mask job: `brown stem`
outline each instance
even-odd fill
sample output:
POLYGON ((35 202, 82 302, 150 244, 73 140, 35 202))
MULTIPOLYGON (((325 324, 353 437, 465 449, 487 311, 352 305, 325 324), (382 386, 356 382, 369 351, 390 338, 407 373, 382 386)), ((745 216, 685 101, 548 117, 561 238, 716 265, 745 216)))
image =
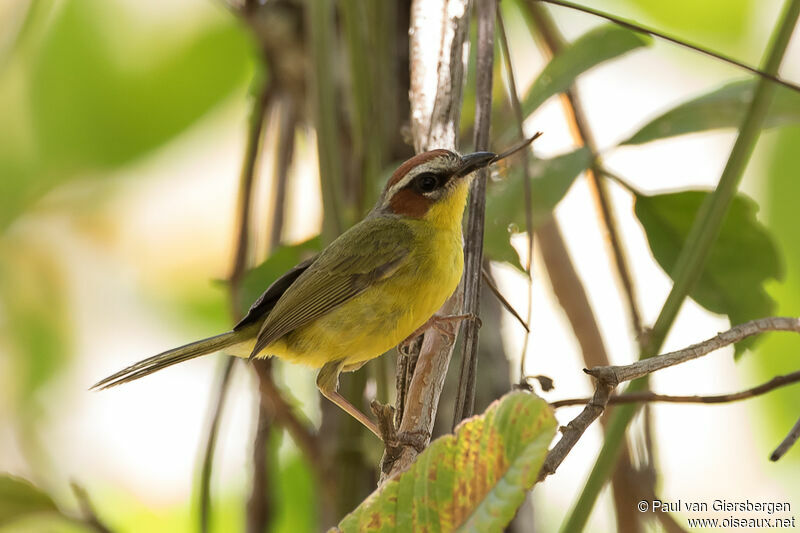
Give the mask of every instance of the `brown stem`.
MULTIPOLYGON (((775 389, 800 382, 800 370, 789 374, 777 376, 762 384, 739 392, 717 395, 670 395, 658 394, 651 391, 640 391, 611 396, 608 403, 610 405, 633 403, 651 403, 655 402, 672 403, 705 404, 713 404, 734 402, 765 394, 775 389)), ((551 407, 555 409, 568 406, 583 405, 588 402, 591 398, 574 398, 551 402, 551 407)))
MULTIPOLYGON (((548 453, 539 475, 539 481, 555 472, 558 467, 592 422, 600 416, 608 403, 614 390, 619 384, 642 377, 656 371, 701 357, 715 350, 742 340, 750 336, 769 331, 788 331, 800 333, 800 318, 772 317, 751 321, 734 327, 707 340, 684 349, 637 361, 628 365, 595 367, 584 371, 595 379, 595 392, 580 414, 566 426, 561 428, 562 437, 548 453)), ((800 422, 796 427, 800 430, 800 422)))
MULTIPOLYGON (((440 0, 436 6, 429 0, 413 0, 411 12, 410 62, 411 78, 410 90, 411 114, 411 132, 416 150, 421 151, 434 147, 455 148, 461 104, 469 21, 469 0, 440 0)), ((437 333, 428 331, 424 336, 414 371, 408 382, 408 392, 404 398, 403 411, 397 414, 401 421, 398 431, 420 435, 431 435, 439 399, 454 346, 437 333)), ((383 464, 382 480, 406 469, 419 454, 413 446, 406 446, 392 462, 383 464)), ((437 313, 445 316, 459 313, 463 292, 460 286, 437 313)))
MULTIPOLYGON (((475 151, 487 150, 489 146, 489 131, 491 122, 493 70, 496 4, 495 0, 477 0, 477 42, 476 79, 476 113, 474 139, 475 151)), ((463 313, 479 316, 480 306, 481 269, 483 257, 483 242, 485 215, 486 190, 488 170, 484 168, 477 172, 471 186, 469 201, 469 213, 467 222, 463 281, 464 285, 464 298, 463 313)), ((462 420, 472 415, 474 411, 475 385, 477 371, 479 324, 474 320, 468 320, 464 325, 464 334, 459 381, 452 428, 462 420)))
POLYGON ((770 460, 774 462, 780 459, 800 438, 800 418, 796 423, 785 438, 773 452, 770 457, 770 460))

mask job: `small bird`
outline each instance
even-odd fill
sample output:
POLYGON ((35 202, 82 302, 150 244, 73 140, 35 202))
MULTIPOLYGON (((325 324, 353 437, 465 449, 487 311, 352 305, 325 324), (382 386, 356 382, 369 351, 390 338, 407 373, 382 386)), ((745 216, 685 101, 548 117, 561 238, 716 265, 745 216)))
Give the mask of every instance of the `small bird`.
POLYGON ((500 156, 490 152, 477 152, 462 156, 449 150, 437 149, 416 155, 399 166, 388 181, 376 205, 367 216, 336 239, 317 255, 299 264, 272 283, 231 331, 169 350, 136 363, 96 383, 91 389, 104 389, 135 380, 172 365, 221 350, 228 354, 252 359, 273 356, 319 369, 315 383, 321 393, 381 438, 378 428, 374 422, 337 392, 339 373, 355 370, 402 342, 408 342, 430 326, 465 319, 466 315, 439 317, 434 315, 456 288, 463 272, 463 260, 461 224, 472 173, 525 147, 536 138, 538 134, 500 156))

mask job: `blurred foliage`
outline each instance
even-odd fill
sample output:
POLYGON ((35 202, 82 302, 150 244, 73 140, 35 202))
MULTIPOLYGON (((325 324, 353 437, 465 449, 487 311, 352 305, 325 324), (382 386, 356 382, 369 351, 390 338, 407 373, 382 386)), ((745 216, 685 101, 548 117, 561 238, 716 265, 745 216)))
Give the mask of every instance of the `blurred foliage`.
MULTIPOLYGON (((800 317, 800 240, 798 236, 798 199, 800 195, 800 150, 800 126, 780 130, 771 140, 768 157, 763 161, 763 173, 769 177, 763 181, 765 217, 769 228, 783 254, 786 267, 786 279, 781 283, 771 283, 768 287, 768 292, 777 302, 777 315, 800 317)), ((757 357, 747 359, 746 373, 754 372, 757 379, 766 380, 778 375, 796 371, 800 360, 800 335, 774 333, 765 337, 764 342, 759 345, 757 357)), ((782 439, 797 420, 800 401, 800 387, 785 387, 761 398, 753 407, 757 417, 766 427, 762 438, 766 446, 774 446, 782 439)), ((793 460, 800 464, 800 447, 795 446, 779 464, 793 460)))
POLYGON ((484 414, 466 420, 456 428, 455 434, 443 436, 431 443, 408 470, 386 482, 339 524, 340 531, 452 531, 459 528, 469 531, 499 531, 511 520, 528 491, 535 484, 549 445, 556 432, 556 420, 547 402, 527 392, 512 392, 490 405, 484 414))
POLYGON ((12 354, 10 372, 1 380, 8 393, 8 400, 15 402, 17 413, 21 418, 33 416, 38 404, 32 400, 37 390, 62 370, 69 359, 72 338, 67 297, 66 280, 56 259, 46 246, 11 236, 7 238, 0 238, 0 300, 4 308, 5 319, 0 325, 6 349, 12 354))
MULTIPOLYGON (((524 202, 524 174, 519 168, 512 168, 509 176, 505 181, 492 185, 489 190, 486 207, 486 221, 484 237, 484 248, 486 256, 495 261, 505 261, 523 271, 519 256, 510 243, 511 236, 525 231, 526 218, 525 214, 527 208, 524 202)), ((581 148, 572 152, 550 159, 536 159, 530 164, 531 208, 533 225, 536 227, 547 221, 558 203, 562 200, 577 177, 591 165, 591 154, 587 148, 581 148)))
POLYGON ((138 25, 119 2, 65 0, 50 10, 36 12, 39 18, 30 22, 26 30, 42 36, 40 40, 24 39, 0 77, 0 122, 6 126, 0 131, 0 174, 6 177, 0 182, 0 227, 4 226, 54 186, 74 178, 95 175, 127 163, 165 144, 242 86, 252 69, 253 51, 244 31, 231 16, 212 17, 187 32, 186 20, 176 19, 152 26, 138 25), (47 31, 36 31, 38 26, 45 26, 47 31))
MULTIPOLYGON (((738 128, 742 122, 747 106, 752 99, 757 80, 748 79, 730 83, 701 96, 678 105, 649 122, 621 144, 641 144, 674 136, 723 128, 738 128)), ((764 129, 800 122, 800 93, 783 86, 778 86, 764 122, 764 129)))
MULTIPOLYGON (((780 280, 784 274, 779 253, 767 229, 756 220, 757 204, 752 200, 740 194, 733 201, 702 275, 689 294, 694 300, 710 311, 728 315, 731 324, 739 324, 753 319, 771 316, 776 302, 764 291, 764 284, 771 279, 780 280)), ((698 212, 711 193, 702 191, 685 191, 676 193, 648 196, 640 194, 636 196, 635 213, 644 228, 653 255, 664 270, 670 275, 698 212)), ((745 348, 751 346, 760 337, 752 337, 736 344, 736 354, 740 355, 745 348)))

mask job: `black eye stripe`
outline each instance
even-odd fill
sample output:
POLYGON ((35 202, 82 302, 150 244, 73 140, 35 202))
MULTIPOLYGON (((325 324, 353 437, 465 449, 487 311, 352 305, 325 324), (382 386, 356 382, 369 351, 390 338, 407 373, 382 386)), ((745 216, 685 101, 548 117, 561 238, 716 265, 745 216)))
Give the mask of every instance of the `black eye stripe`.
POLYGON ((423 172, 414 177, 411 184, 412 187, 421 193, 429 193, 441 187, 447 181, 446 177, 436 173, 430 172, 423 172))

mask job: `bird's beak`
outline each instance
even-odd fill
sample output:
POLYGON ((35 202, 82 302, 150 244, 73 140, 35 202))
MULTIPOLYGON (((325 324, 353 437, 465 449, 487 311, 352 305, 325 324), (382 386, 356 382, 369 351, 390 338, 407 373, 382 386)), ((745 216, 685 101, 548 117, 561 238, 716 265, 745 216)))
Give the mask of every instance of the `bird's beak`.
POLYGON ((487 166, 496 160, 497 154, 490 152, 476 152, 462 156, 461 161, 461 165, 454 175, 457 177, 463 177, 468 175, 474 171, 483 168, 487 166))

